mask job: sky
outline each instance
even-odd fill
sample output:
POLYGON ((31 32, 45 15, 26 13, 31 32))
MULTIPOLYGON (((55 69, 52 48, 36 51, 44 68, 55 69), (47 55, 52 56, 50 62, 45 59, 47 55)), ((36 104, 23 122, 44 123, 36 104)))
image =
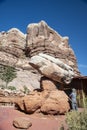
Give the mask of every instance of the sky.
POLYGON ((78 67, 82 75, 87 76, 87 34, 87 0, 0 0, 0 32, 3 31, 7 31, 12 28, 14 27, 19 29, 20 30, 24 33, 26 33, 27 28, 28 24, 33 23, 37 23, 43 20, 52 28, 56 31, 62 36, 68 36, 69 38, 69 43, 72 48, 73 49, 76 56, 77 60, 78 67))

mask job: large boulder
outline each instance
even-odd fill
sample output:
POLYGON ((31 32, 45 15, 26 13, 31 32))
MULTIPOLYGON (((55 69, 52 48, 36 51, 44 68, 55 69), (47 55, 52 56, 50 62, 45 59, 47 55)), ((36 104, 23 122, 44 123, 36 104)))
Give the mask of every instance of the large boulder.
POLYGON ((46 99, 41 107, 41 112, 45 113, 46 114, 54 114, 52 115, 59 114, 63 114, 67 112, 68 112, 68 111, 70 108, 68 101, 68 97, 67 96, 64 92, 65 91, 54 90, 52 91, 51 91, 48 98, 47 97, 47 101, 46 99))
POLYGON ((61 83, 66 83, 66 84, 70 83, 72 79, 75 75, 72 68, 68 65, 63 63, 60 59, 56 58, 53 57, 46 54, 43 54, 41 53, 37 55, 32 57, 31 58, 29 63, 40 72, 40 73, 53 80, 61 83))
POLYGON ((34 91, 35 92, 33 92, 27 96, 24 97, 19 100, 15 101, 16 107, 20 110, 24 111, 26 113, 31 113, 29 114, 33 113, 41 107, 43 98, 42 95, 42 93, 34 91))
POLYGON ((53 114, 51 115, 60 114, 64 114, 69 111, 70 107, 68 102, 68 98, 66 94, 62 91, 58 90, 49 91, 45 90, 41 92, 33 92, 33 94, 31 94, 28 96, 21 98, 21 99, 16 101, 15 103, 17 108, 20 110, 24 111, 26 113, 30 113, 30 114, 35 112, 37 111, 47 114, 53 114))

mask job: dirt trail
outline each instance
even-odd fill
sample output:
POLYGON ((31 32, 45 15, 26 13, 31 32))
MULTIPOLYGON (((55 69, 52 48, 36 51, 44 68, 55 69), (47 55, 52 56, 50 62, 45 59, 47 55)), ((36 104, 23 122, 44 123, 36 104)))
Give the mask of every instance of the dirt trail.
POLYGON ((32 126, 28 129, 31 130, 59 130, 59 129, 62 123, 63 124, 64 124, 65 129, 63 130, 67 130, 67 126, 65 122, 65 117, 64 115, 54 116, 48 116, 40 114, 33 114, 31 115, 25 114, 17 110, 16 110, 12 107, 0 107, 0 130, 19 130, 12 126, 13 119, 15 119, 15 117, 21 117, 30 118, 28 119, 32 122, 32 126))

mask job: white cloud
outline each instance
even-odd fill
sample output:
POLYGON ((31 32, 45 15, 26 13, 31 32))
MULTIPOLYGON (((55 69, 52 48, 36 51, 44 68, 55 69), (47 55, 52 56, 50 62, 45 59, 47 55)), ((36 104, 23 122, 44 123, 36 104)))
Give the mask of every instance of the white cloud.
POLYGON ((87 65, 81 64, 77 65, 80 67, 78 68, 87 68, 87 65))

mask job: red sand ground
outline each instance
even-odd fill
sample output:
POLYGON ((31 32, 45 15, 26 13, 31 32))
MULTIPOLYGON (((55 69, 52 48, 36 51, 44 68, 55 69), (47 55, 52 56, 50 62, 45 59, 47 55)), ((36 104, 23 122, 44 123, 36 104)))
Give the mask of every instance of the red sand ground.
POLYGON ((61 123, 62 124, 63 124, 65 129, 63 130, 67 130, 67 126, 65 122, 65 117, 64 115, 54 116, 49 116, 38 114, 40 115, 35 114, 31 115, 25 114, 17 110, 13 110, 15 109, 11 107, 0 107, 0 130, 21 130, 16 128, 12 125, 13 120, 17 117, 22 117, 29 118, 30 122, 32 122, 32 126, 28 129, 31 130, 60 130, 61 123))

